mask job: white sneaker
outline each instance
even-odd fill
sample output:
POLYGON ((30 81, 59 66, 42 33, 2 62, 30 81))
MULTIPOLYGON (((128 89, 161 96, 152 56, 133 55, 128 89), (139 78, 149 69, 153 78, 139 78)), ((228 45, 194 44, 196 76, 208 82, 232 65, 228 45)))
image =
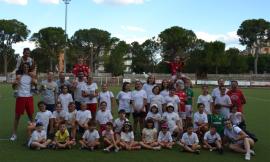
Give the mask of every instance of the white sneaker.
POLYGON ((11 141, 15 141, 17 138, 16 134, 13 134, 10 138, 11 141))
POLYGON ((155 150, 161 150, 161 147, 159 146, 155 147, 152 148, 155 150))
POLYGON ((245 156, 245 160, 250 160, 251 158, 251 157, 250 153, 246 153, 245 156))
POLYGON ((250 154, 253 156, 257 155, 256 154, 254 150, 250 150, 250 154))

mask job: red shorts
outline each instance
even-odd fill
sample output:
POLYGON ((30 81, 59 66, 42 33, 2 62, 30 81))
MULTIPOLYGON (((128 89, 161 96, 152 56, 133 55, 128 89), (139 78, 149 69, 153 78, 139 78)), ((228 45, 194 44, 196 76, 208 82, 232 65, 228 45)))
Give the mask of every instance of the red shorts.
POLYGON ((15 111, 16 115, 20 115, 24 114, 24 111, 26 111, 28 115, 28 116, 32 116, 34 112, 34 108, 33 97, 17 97, 16 102, 16 107, 15 111))
POLYGON ((97 103, 89 103, 91 104, 87 104, 87 109, 91 111, 91 113, 96 113, 97 107, 97 103))

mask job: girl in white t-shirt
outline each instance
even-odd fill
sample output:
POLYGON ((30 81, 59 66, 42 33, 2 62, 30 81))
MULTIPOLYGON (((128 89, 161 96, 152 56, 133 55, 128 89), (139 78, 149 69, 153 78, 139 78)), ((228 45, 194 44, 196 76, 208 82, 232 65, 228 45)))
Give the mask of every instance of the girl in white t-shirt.
POLYGON ((112 111, 112 107, 113 108, 115 107, 115 103, 114 94, 110 91, 108 89, 108 85, 105 83, 103 83, 102 86, 102 91, 99 93, 98 98, 98 104, 99 106, 101 102, 104 101, 107 103, 107 107, 106 109, 110 111, 112 111))
POLYGON ((99 132, 102 133, 102 131, 106 129, 106 123, 108 122, 112 122, 113 117, 112 116, 111 112, 110 111, 106 109, 107 105, 108 104, 104 101, 103 100, 100 104, 100 106, 96 116, 96 120, 98 125, 99 125, 99 132))
POLYGON ((96 123, 92 121, 89 121, 88 124, 88 128, 84 133, 81 140, 79 142, 81 145, 81 149, 90 149, 92 151, 100 145, 99 139, 100 137, 98 131, 96 129, 96 123))
MULTIPOLYGON (((149 98, 152 94, 153 96, 152 90, 155 85, 155 76, 151 75, 149 75, 147 79, 147 84, 146 82, 143 86, 143 90, 144 89, 147 95, 147 101, 148 101, 149 98)), ((147 103, 146 111, 148 112, 150 108, 150 102, 148 102, 147 103)))
POLYGON ((66 122, 67 118, 67 115, 65 111, 63 111, 62 106, 60 102, 59 102, 57 103, 56 104, 55 111, 53 111, 52 117, 50 118, 52 118, 50 126, 50 134, 51 134, 55 133, 58 129, 60 123, 62 122, 66 122))
POLYGON ((181 102, 178 96, 176 95, 175 94, 175 88, 171 88, 169 91, 169 95, 164 97, 165 102, 166 104, 171 103, 174 105, 174 112, 178 113, 179 111, 180 106, 180 102, 181 102))
POLYGON ((69 93, 68 92, 68 87, 65 85, 63 85, 61 89, 61 93, 62 92, 58 97, 58 102, 60 102, 62 106, 63 110, 63 111, 68 112, 68 106, 70 102, 73 102, 73 99, 71 94, 69 93))
POLYGON ((161 116, 158 112, 158 108, 157 104, 151 104, 150 109, 150 111, 148 112, 146 117, 145 120, 150 119, 152 119, 154 121, 154 125, 157 131, 159 131, 159 124, 161 120, 161 116))
POLYGON ((174 144, 170 131, 168 131, 168 125, 166 122, 162 124, 161 127, 161 131, 159 133, 158 137, 158 141, 159 145, 163 148, 172 149, 172 147, 174 144))
POLYGON ((116 142, 119 143, 120 141, 122 128, 123 128, 124 123, 129 121, 126 117, 126 115, 125 110, 119 110, 118 114, 118 118, 116 120, 115 118, 114 124, 114 128, 115 132, 116 142))
POLYGON ((165 105, 165 101, 163 96, 161 95, 160 94, 160 87, 158 86, 154 86, 152 90, 153 94, 154 95, 149 96, 148 99, 148 103, 152 104, 154 103, 158 105, 158 109, 160 114, 162 114, 164 111, 165 105))
POLYGON ((168 96, 169 94, 170 85, 169 84, 169 80, 168 79, 164 79, 163 81, 162 79, 161 88, 161 93, 160 94, 164 97, 168 96))
POLYGON ((130 83, 126 82, 124 82, 122 87, 122 91, 120 91, 117 95, 116 99, 118 106, 119 106, 118 111, 124 109, 126 113, 126 118, 127 116, 128 120, 131 112, 131 96, 130 87, 130 83))
POLYGON ((143 148, 154 150, 160 150, 161 148, 158 143, 157 140, 157 131, 154 126, 154 121, 151 119, 147 119, 149 120, 146 120, 145 128, 142 131, 142 141, 140 143, 143 148))
POLYGON ((76 127, 75 123, 76 121, 76 114, 77 112, 75 102, 70 102, 68 106, 67 119, 67 123, 66 121, 67 128, 71 135, 72 140, 75 141, 76 127))
POLYGON ((108 152, 110 152, 112 148, 113 149, 114 147, 114 151, 117 152, 119 151, 118 143, 116 142, 113 129, 113 123, 109 122, 107 122, 106 125, 106 129, 102 131, 102 135, 104 143, 104 146, 107 148, 103 149, 103 151, 108 152))
POLYGON ((205 110, 204 110, 207 115, 211 115, 212 114, 213 104, 213 99, 211 95, 209 94, 208 93, 208 87, 207 85, 203 85, 202 88, 202 93, 198 98, 197 103, 203 103, 205 106, 205 110))
POLYGON ((134 141, 134 135, 131 124, 129 122, 125 122, 127 123, 124 123, 123 128, 121 132, 120 146, 124 149, 129 150, 137 150, 141 149, 141 147, 139 143, 140 142, 134 141))

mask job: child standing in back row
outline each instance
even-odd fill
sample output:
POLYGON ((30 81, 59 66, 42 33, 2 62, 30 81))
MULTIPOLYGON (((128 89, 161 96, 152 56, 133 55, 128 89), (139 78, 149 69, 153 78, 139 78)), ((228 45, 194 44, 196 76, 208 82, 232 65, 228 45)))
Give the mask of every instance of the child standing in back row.
POLYGON ((104 101, 103 100, 100 104, 100 111, 99 109, 96 116, 96 120, 99 126, 99 132, 102 133, 102 131, 106 129, 106 123, 108 122, 112 122, 113 117, 112 116, 111 112, 108 110, 106 110, 107 106, 107 103, 104 101))

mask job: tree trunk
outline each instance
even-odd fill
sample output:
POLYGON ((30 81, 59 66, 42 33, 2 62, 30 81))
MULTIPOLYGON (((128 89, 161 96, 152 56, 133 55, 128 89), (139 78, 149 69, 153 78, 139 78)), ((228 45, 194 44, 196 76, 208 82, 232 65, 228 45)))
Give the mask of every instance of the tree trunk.
POLYGON ((7 53, 4 52, 4 74, 6 77, 6 82, 8 82, 8 75, 7 71, 8 67, 7 60, 7 53))
POLYGON ((256 50, 254 62, 254 74, 258 74, 257 68, 258 60, 259 55, 258 50, 256 50))
POLYGON ((218 74, 218 66, 216 66, 215 69, 215 73, 218 74))
POLYGON ((50 59, 50 71, 53 71, 52 58, 51 56, 50 59))

